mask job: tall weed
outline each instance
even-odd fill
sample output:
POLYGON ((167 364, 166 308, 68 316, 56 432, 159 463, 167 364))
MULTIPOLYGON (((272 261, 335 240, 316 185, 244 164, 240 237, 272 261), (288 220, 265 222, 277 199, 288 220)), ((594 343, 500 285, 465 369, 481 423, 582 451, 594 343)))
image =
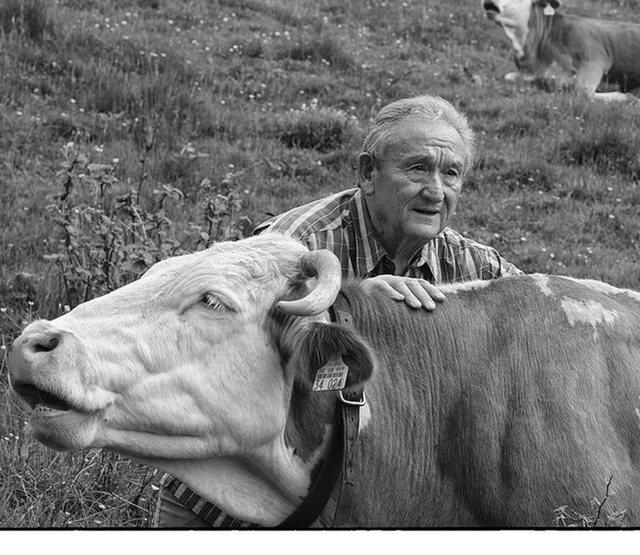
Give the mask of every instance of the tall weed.
MULTIPOLYGON (((51 291, 58 291, 58 298, 48 300, 51 305, 68 309, 135 280, 157 261, 208 246, 215 241, 238 239, 248 232, 246 220, 241 213, 242 203, 237 194, 233 175, 229 175, 217 188, 208 178, 200 184, 199 201, 201 221, 177 227, 170 218, 170 208, 179 208, 184 201, 184 193, 178 188, 165 184, 158 184, 147 192, 144 172, 135 187, 124 187, 115 176, 117 160, 110 163, 94 163, 84 147, 72 142, 62 148, 63 158, 58 176, 62 191, 56 202, 46 206, 50 217, 61 233, 56 251, 46 254, 44 258, 55 265, 58 288, 49 286, 51 291)), ((146 152, 153 148, 152 129, 149 130, 146 152)))

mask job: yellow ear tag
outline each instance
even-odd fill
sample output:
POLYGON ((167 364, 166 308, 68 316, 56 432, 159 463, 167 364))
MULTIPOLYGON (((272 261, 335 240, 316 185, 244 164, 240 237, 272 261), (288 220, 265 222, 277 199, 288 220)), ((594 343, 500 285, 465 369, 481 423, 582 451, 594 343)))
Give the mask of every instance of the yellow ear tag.
POLYGON ((555 10, 551 5, 547 5, 543 10, 543 14, 547 16, 552 16, 555 14, 555 10))
POLYGON ((335 354, 317 371, 312 388, 315 391, 341 390, 345 387, 349 368, 344 362, 341 354, 335 354))

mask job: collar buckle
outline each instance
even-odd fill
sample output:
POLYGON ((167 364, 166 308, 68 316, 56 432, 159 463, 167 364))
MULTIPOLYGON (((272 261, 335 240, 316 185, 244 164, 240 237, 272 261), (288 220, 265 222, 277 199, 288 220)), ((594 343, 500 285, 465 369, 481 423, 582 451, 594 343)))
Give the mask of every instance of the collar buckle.
MULTIPOLYGON (((367 403, 365 391, 363 390, 360 394, 356 393, 351 395, 358 395, 358 398, 351 399, 347 397, 343 394, 343 390, 339 390, 339 395, 342 402, 347 405, 362 407, 367 403)), ((348 392, 346 395, 349 396, 348 392)))

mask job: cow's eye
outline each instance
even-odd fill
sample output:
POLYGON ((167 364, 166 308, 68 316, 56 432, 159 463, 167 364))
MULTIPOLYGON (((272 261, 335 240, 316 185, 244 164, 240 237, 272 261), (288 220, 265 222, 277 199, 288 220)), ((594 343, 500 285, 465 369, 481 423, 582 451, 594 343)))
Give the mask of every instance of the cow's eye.
POLYGON ((230 310, 230 307, 222 301, 219 297, 211 293, 207 293, 203 295, 201 301, 208 307, 214 310, 221 311, 225 311, 230 310))

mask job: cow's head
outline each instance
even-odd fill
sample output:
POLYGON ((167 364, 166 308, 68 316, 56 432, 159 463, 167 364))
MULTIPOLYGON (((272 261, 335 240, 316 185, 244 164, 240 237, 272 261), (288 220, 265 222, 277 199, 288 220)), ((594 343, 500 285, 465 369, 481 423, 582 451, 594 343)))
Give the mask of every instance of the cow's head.
POLYGON ((11 386, 32 411, 31 426, 37 439, 54 449, 73 450, 94 447, 111 449, 173 473, 205 497, 211 498, 237 517, 273 525, 295 507, 309 487, 309 477, 325 446, 334 408, 333 393, 310 393, 314 372, 338 351, 356 363, 350 366, 348 387, 369 378, 373 364, 369 349, 355 333, 328 322, 327 311, 339 292, 341 270, 337 258, 327 251, 310 252, 298 242, 272 233, 235 242, 216 244, 208 250, 159 262, 136 282, 80 306, 53 321, 37 321, 28 326, 14 344, 9 359, 11 386), (277 511, 267 515, 264 508, 250 509, 263 498, 277 511), (238 489, 242 490, 242 502, 237 503, 238 489), (233 504, 249 510, 246 515, 233 504), (302 406, 299 397, 306 396, 302 406))
POLYGON ((527 36, 530 17, 532 8, 542 8, 545 14, 551 15, 560 5, 559 0, 482 0, 482 5, 486 17, 500 25, 511 42, 517 59, 524 57, 524 47, 527 36))

